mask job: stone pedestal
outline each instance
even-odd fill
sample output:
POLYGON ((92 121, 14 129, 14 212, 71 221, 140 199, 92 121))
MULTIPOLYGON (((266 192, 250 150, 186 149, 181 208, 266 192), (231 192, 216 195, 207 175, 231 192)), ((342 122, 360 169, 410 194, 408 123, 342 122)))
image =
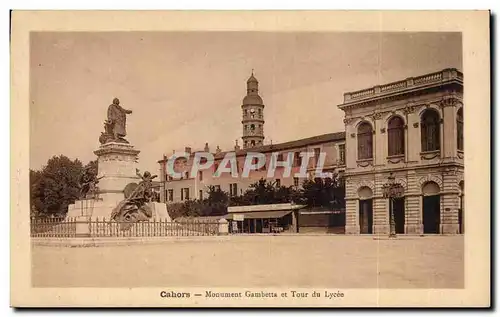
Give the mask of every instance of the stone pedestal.
POLYGON ((88 221, 89 218, 85 216, 79 216, 75 218, 75 224, 76 228, 75 229, 76 237, 89 237, 90 235, 90 229, 88 221))
POLYGON ((98 150, 94 151, 98 158, 98 177, 103 177, 99 182, 99 199, 106 203, 114 203, 115 205, 120 201, 124 199, 123 191, 126 185, 133 182, 138 183, 140 180, 136 173, 139 150, 137 150, 130 144, 110 142, 100 146, 98 150))
POLYGON ((219 235, 227 235, 229 232, 229 225, 227 220, 223 218, 218 221, 218 231, 219 235))
MULTIPOLYGON (((102 177, 99 181, 98 185, 99 191, 95 199, 90 199, 78 200, 73 204, 69 205, 67 217, 86 217, 87 220, 97 220, 110 219, 112 211, 120 201, 124 200, 124 187, 130 183, 138 183, 142 180, 136 174, 138 155, 140 151, 135 149, 132 145, 124 143, 111 142, 100 146, 98 150, 94 151, 98 158, 98 177, 102 177)), ((170 220, 165 204, 157 203, 150 203, 153 210, 153 215, 151 219, 162 220, 166 219, 170 220)))
POLYGON ((165 221, 170 222, 171 220, 167 210, 167 206, 165 203, 151 202, 150 205, 153 211, 151 219, 153 220, 153 219, 165 221))

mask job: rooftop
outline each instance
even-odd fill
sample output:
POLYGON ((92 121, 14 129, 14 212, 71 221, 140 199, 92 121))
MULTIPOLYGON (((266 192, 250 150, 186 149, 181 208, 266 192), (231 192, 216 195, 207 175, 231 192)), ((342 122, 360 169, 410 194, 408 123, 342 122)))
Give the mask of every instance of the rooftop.
POLYGON ((416 77, 411 77, 401 80, 356 91, 344 93, 344 104, 338 106, 341 109, 350 105, 377 97, 394 95, 413 90, 416 88, 425 88, 447 83, 454 82, 462 84, 463 82, 463 73, 454 68, 449 68, 436 72, 430 73, 416 77))
MULTIPOLYGON (((262 153, 280 151, 288 149, 304 147, 310 145, 329 142, 336 141, 340 141, 345 139, 345 132, 338 132, 334 133, 331 133, 315 136, 297 140, 290 141, 282 143, 272 144, 260 146, 252 147, 254 148, 242 149, 235 152, 237 156, 243 155, 249 152, 257 152, 262 153)), ((223 157, 226 153, 235 151, 225 151, 215 155, 215 158, 223 157)))
MULTIPOLYGON (((331 133, 319 135, 302 139, 290 141, 282 143, 272 144, 266 145, 245 149, 226 151, 218 153, 214 153, 215 159, 223 158, 226 153, 235 152, 237 156, 242 156, 249 152, 257 152, 262 153, 280 151, 296 148, 305 147, 309 145, 345 140, 345 132, 337 132, 335 133, 331 133)), ((202 152, 200 151, 191 152, 192 157, 196 152, 202 152)), ((164 162, 164 159, 158 161, 158 163, 164 162)))

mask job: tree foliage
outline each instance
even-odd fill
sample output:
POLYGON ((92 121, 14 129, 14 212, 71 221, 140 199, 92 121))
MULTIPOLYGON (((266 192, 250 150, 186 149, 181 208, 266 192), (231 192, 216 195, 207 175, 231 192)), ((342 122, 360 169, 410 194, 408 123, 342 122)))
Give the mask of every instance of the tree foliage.
MULTIPOLYGON (((78 159, 72 160, 62 154, 58 156, 54 156, 48 160, 46 165, 40 170, 30 170, 30 190, 31 214, 34 216, 62 216, 66 214, 68 206, 78 199, 79 191, 79 187, 78 180, 84 168, 82 164, 78 159)), ((92 161, 87 164, 95 168, 94 171, 97 171, 97 161, 92 161)))
POLYGON ((207 191, 208 197, 202 200, 189 200, 182 203, 169 204, 168 209, 171 218, 184 217, 211 216, 222 215, 226 214, 228 206, 260 205, 265 204, 294 203, 306 205, 310 208, 319 208, 338 209, 345 208, 345 186, 343 178, 336 174, 332 178, 305 180, 300 189, 293 186, 278 186, 275 181, 268 181, 263 178, 256 182, 250 185, 243 195, 229 196, 228 193, 215 186, 209 186, 207 191))
POLYGON ((337 174, 334 174, 333 178, 317 178, 310 180, 305 180, 302 184, 302 186, 297 196, 296 202, 306 205, 311 208, 316 208, 321 207, 334 209, 345 208, 345 184, 344 179, 337 174))
POLYGON ((254 205, 269 204, 288 203, 293 201, 296 195, 296 191, 293 186, 278 186, 275 181, 267 181, 262 178, 258 181, 250 185, 243 195, 230 198, 230 206, 254 205))
POLYGON ((218 187, 212 186, 208 186, 207 191, 208 197, 202 200, 196 199, 192 200, 188 200, 182 203, 177 203, 169 204, 167 209, 170 216, 173 219, 180 217, 192 217, 227 215, 227 210, 229 198, 227 192, 223 191, 218 187))

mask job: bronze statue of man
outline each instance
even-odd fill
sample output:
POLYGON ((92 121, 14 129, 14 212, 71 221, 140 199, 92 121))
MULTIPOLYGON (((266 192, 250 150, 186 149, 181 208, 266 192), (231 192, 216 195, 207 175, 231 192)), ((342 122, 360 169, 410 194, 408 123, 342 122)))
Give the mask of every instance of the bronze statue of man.
POLYGON ((126 135, 126 114, 130 114, 133 112, 130 110, 126 110, 120 106, 120 102, 118 98, 114 98, 112 104, 108 107, 107 118, 109 122, 113 127, 113 136, 115 140, 123 139, 126 135))

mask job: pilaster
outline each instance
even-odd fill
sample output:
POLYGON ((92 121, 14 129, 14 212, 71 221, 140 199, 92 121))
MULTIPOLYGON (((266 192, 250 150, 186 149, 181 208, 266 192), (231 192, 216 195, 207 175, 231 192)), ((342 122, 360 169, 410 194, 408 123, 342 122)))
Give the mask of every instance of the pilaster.
POLYGON ((359 222, 358 215, 358 211, 359 207, 357 199, 346 199, 346 226, 345 230, 346 234, 359 234, 360 232, 359 222))

